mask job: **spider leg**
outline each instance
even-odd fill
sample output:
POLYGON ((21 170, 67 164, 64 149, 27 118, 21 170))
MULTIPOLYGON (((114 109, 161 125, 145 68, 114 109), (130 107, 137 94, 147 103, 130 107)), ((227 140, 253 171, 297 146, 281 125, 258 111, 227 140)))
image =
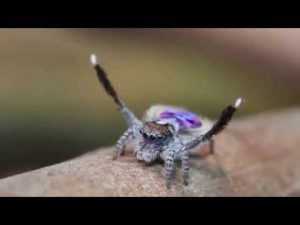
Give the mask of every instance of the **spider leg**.
POLYGON ((181 161, 182 159, 182 163, 183 177, 183 183, 186 185, 188 185, 189 179, 189 154, 188 150, 185 150, 183 155, 182 156, 181 161))
POLYGON ((222 131, 231 120, 234 114, 240 106, 244 99, 240 98, 238 99, 237 99, 234 106, 227 106, 222 112, 218 120, 217 120, 209 131, 203 135, 200 135, 196 137, 185 145, 185 149, 190 149, 195 147, 200 143, 202 142, 210 139, 215 135, 222 131))
POLYGON ((174 164, 175 156, 175 151, 174 149, 170 149, 165 159, 165 172, 166 186, 168 189, 170 188, 172 176, 175 168, 175 162, 174 164))
POLYGON ((97 59, 96 55, 92 54, 90 59, 92 64, 93 65, 99 80, 102 85, 107 93, 108 94, 112 97, 114 101, 117 105, 119 109, 122 113, 129 126, 133 126, 141 123, 130 109, 127 108, 123 102, 119 99, 118 95, 109 79, 105 71, 102 67, 97 61, 97 59))
POLYGON ((118 159, 124 152, 125 148, 125 145, 128 140, 132 135, 133 133, 133 129, 129 128, 128 128, 119 139, 117 142, 116 146, 115 147, 115 151, 113 157, 114 160, 118 159))
POLYGON ((124 117, 127 123, 130 127, 140 125, 143 123, 138 119, 137 118, 132 111, 123 104, 123 107, 120 108, 120 110, 124 117))

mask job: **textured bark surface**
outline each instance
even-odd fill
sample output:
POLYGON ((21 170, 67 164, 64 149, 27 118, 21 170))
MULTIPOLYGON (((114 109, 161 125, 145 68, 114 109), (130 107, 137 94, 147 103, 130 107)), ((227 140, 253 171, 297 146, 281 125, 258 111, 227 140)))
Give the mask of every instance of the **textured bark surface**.
POLYGON ((103 148, 69 161, 10 177, 0 180, 0 196, 7 196, 300 196, 300 108, 272 113, 268 113, 233 121, 224 132, 216 136, 215 155, 206 155, 205 149, 202 153, 194 155, 191 160, 190 186, 182 185, 181 171, 178 166, 175 181, 169 191, 165 187, 161 164, 147 166, 136 161, 129 152, 118 161, 111 160, 113 148, 103 148))

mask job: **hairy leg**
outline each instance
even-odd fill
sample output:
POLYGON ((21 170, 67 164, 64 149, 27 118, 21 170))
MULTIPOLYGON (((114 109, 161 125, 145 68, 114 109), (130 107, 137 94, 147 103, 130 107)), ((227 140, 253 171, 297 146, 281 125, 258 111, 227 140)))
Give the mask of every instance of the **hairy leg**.
POLYGON ((234 114, 240 106, 243 101, 244 100, 240 98, 238 99, 237 99, 234 106, 227 106, 222 112, 222 113, 219 118, 214 124, 210 130, 206 133, 204 135, 200 135, 195 138, 186 144, 185 143, 184 149, 190 149, 195 147, 200 143, 202 142, 210 139, 215 135, 222 131, 231 120, 234 114))
POLYGON ((174 164, 175 156, 175 150, 173 149, 169 149, 168 153, 165 159, 165 172, 166 186, 168 189, 170 188, 172 176, 175 168, 175 162, 174 164))
POLYGON ((108 78, 108 77, 105 71, 102 67, 97 61, 97 57, 93 54, 90 59, 92 64, 93 65, 99 80, 102 85, 107 93, 108 94, 112 97, 114 101, 117 105, 119 109, 122 113, 129 126, 133 126, 141 123, 134 114, 134 113, 130 111, 120 99, 112 84, 108 78))
POLYGON ((114 154, 113 159, 117 159, 123 154, 125 149, 125 145, 128 140, 132 135, 133 134, 133 130, 130 128, 129 127, 119 139, 117 142, 116 147, 115 145, 115 150, 114 154))
POLYGON ((184 154, 183 154, 181 159, 182 161, 183 178, 183 183, 186 185, 188 185, 189 179, 189 166, 190 168, 189 161, 189 154, 188 150, 185 150, 184 154))
POLYGON ((140 126, 141 128, 142 123, 134 114, 134 113, 123 104, 122 108, 120 108, 120 110, 122 113, 128 125, 131 127, 136 126, 134 127, 140 126))

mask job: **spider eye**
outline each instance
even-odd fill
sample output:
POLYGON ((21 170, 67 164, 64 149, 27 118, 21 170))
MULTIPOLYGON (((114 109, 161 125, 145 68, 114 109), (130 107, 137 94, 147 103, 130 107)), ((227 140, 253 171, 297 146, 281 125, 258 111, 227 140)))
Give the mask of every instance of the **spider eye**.
POLYGON ((158 136, 158 139, 161 140, 163 139, 163 136, 158 136))
POLYGON ((150 136, 150 140, 153 141, 156 139, 155 136, 151 135, 150 136))
POLYGON ((143 137, 145 138, 149 138, 148 137, 146 133, 143 133, 143 137))

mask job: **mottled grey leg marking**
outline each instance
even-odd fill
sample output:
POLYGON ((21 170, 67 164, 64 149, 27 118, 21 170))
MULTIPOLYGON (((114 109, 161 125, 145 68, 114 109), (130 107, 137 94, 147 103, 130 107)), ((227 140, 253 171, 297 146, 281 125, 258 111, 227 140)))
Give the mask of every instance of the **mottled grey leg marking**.
POLYGON ((189 181, 189 158, 188 151, 186 150, 182 157, 182 162, 183 178, 183 183, 186 185, 188 185, 189 181))
POLYGON ((122 113, 127 123, 130 127, 140 125, 142 122, 138 119, 136 117, 133 112, 128 109, 123 103, 122 106, 120 109, 120 110, 122 113))
POLYGON ((115 145, 115 150, 113 158, 114 159, 116 160, 117 159, 123 154, 125 149, 125 145, 127 141, 130 137, 132 135, 133 131, 131 128, 128 128, 124 133, 119 139, 117 142, 116 147, 115 145))
POLYGON ((142 141, 137 144, 138 148, 138 150, 137 148, 134 152, 134 154, 137 160, 142 161, 143 161, 143 157, 142 150, 145 146, 145 143, 142 141))
POLYGON ((175 168, 173 167, 175 167, 174 163, 175 155, 175 151, 174 149, 170 149, 167 156, 165 160, 165 172, 166 186, 168 189, 170 188, 172 176, 175 168))

